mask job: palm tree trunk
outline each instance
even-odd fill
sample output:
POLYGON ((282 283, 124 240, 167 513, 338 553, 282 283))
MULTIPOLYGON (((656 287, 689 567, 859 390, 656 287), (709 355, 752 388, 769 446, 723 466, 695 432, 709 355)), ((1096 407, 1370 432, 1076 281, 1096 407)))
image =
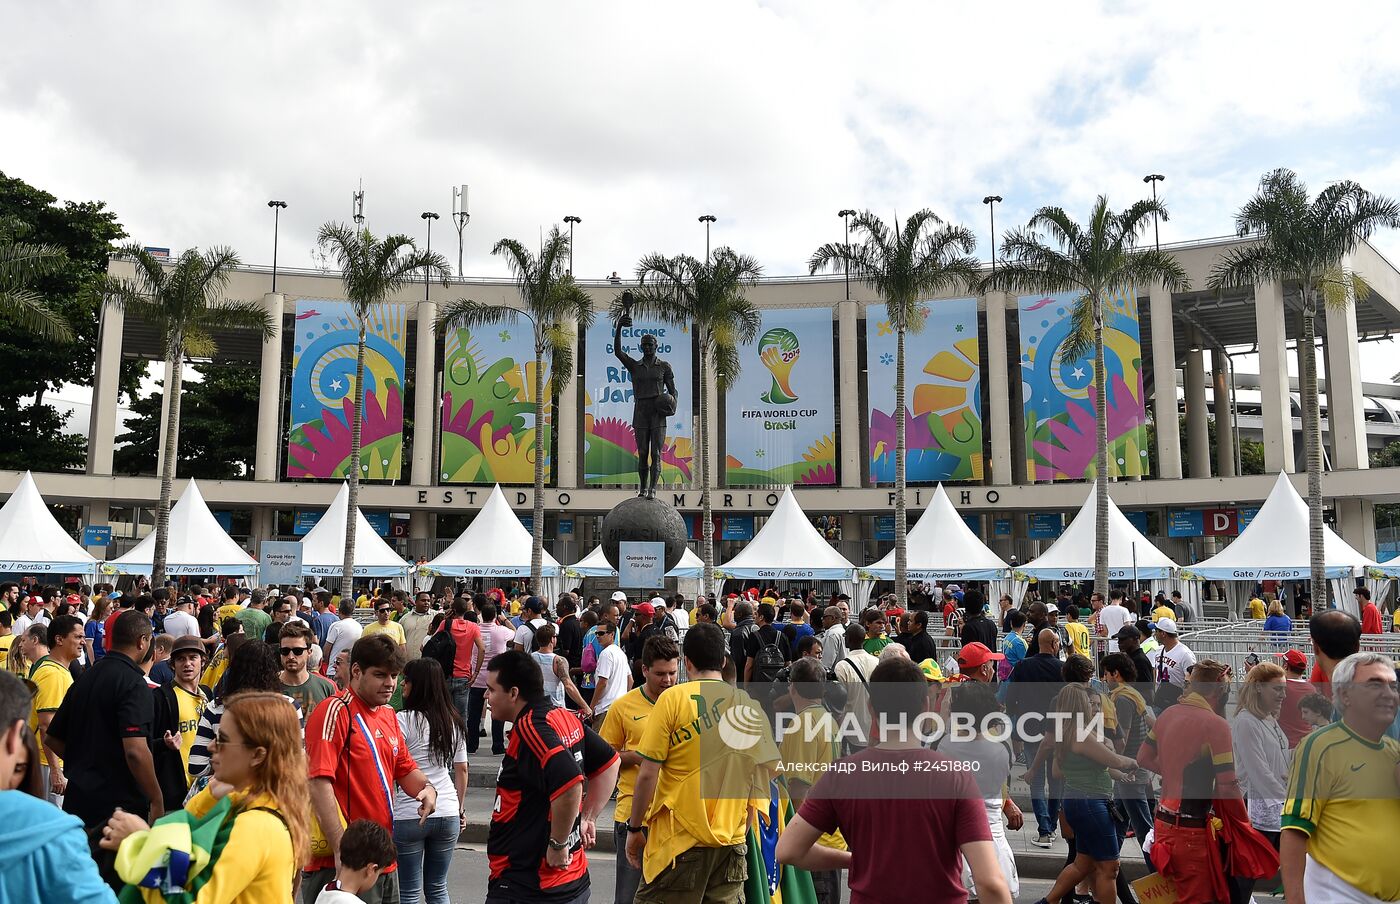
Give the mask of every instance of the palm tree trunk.
MULTIPOLYGON (((169 412, 164 439, 164 453, 161 472, 161 486, 155 525, 156 538, 154 547, 151 580, 153 589, 163 587, 166 579, 169 532, 169 518, 176 468, 180 406, 182 391, 182 353, 177 350, 171 363, 171 385, 166 388, 169 398, 169 412)), ((181 347, 178 339, 175 347, 181 347)))
POLYGON ((1315 341, 1315 309, 1313 295, 1305 277, 1303 289, 1303 308, 1299 344, 1303 388, 1303 425, 1307 473, 1307 501, 1309 513, 1309 560, 1311 583, 1312 604, 1315 612, 1325 608, 1328 597, 1325 575, 1322 498, 1322 458, 1315 341))
POLYGON ((361 463, 362 415, 364 396, 364 379, 366 344, 366 322, 368 311, 360 312, 352 424, 351 450, 345 530, 345 543, 341 584, 341 600, 353 600, 353 589, 355 554, 358 513, 358 503, 361 463))
POLYGON ((534 393, 535 397, 534 470, 534 489, 530 583, 531 592, 538 595, 542 592, 542 569, 544 501, 543 436, 545 427, 544 420, 544 348, 542 326, 535 324, 535 366, 534 393))
POLYGON ((708 349, 707 338, 702 329, 699 336, 700 352, 700 416, 697 422, 697 431, 699 435, 699 455, 695 465, 700 476, 702 516, 700 527, 701 539, 701 555, 703 563, 702 578, 702 592, 709 601, 713 602, 712 593, 714 560, 713 521, 711 495, 711 476, 708 464, 710 438, 707 427, 707 415, 709 400, 708 385, 710 369, 710 353, 708 349))
POLYGON ((1104 600, 1108 599, 1109 587, 1109 570, 1108 485, 1110 473, 1106 411, 1106 365, 1103 338, 1103 305, 1101 292, 1095 292, 1092 300, 1095 343, 1094 379, 1096 394, 1095 408, 1096 428, 1096 498, 1095 502, 1096 522, 1094 562, 1094 587, 1104 600))
POLYGON ((895 591, 900 609, 907 609, 907 595, 906 500, 906 381, 905 330, 903 326, 897 328, 897 349, 895 399, 896 423, 895 536, 895 591))

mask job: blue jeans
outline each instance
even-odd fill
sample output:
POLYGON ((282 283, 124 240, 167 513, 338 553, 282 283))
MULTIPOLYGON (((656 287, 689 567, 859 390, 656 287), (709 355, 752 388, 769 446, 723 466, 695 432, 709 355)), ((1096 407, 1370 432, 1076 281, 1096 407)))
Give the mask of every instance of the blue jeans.
POLYGON ((633 902, 642 877, 641 871, 632 867, 626 856, 626 847, 628 835, 626 823, 615 822, 616 874, 615 904, 629 904, 633 902))
MULTIPOLYGON (((1047 762, 1038 770, 1026 776, 1030 791, 1031 800, 1039 834, 1044 835, 1054 834, 1058 826, 1058 817, 1060 809, 1059 784, 1050 774, 1051 764, 1047 762)), ((1041 742, 1027 741, 1024 746, 1027 764, 1033 763, 1041 742)))
MULTIPOLYGON (((1129 825, 1132 829, 1139 844, 1142 845, 1153 826, 1153 802, 1149 799, 1125 795, 1119 797, 1119 802, 1128 817, 1129 825)), ((1149 872, 1155 872, 1155 868, 1152 863, 1150 857, 1144 857, 1149 872)), ((1120 847, 1126 835, 1120 834, 1120 847)))
POLYGON ((428 904, 449 904, 447 877, 452 854, 459 835, 459 818, 454 816, 430 818, 420 825, 417 819, 395 820, 393 836, 398 855, 398 868, 401 904, 418 904, 421 893, 428 904))
MULTIPOLYGON (((479 744, 479 733, 486 710, 485 699, 485 688, 473 688, 469 691, 467 708, 464 714, 467 728, 466 746, 469 754, 476 754, 479 744)), ((492 753, 498 753, 505 750, 504 724, 501 720, 492 718, 491 725, 492 753)))

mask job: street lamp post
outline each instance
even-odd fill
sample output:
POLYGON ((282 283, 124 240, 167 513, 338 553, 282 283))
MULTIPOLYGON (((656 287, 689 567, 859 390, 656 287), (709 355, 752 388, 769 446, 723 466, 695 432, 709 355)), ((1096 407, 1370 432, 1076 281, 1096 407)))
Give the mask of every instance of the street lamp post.
POLYGON ((848 302, 850 298, 849 261, 849 252, 850 248, 849 233, 849 217, 856 215, 858 213, 853 209, 843 209, 838 212, 838 216, 843 219, 845 226, 845 297, 848 302))
POLYGON ((572 277, 574 273, 574 246, 573 242, 574 236, 574 225, 582 222, 580 217, 572 215, 566 215, 563 220, 569 225, 570 251, 570 262, 569 273, 572 277))
POLYGON ((994 209, 994 205, 1003 201, 1001 196, 993 195, 989 195, 982 199, 983 203, 988 206, 989 210, 990 232, 992 244, 992 267, 993 273, 995 273, 997 264, 997 242, 995 230, 994 209))
POLYGON ((274 253, 272 269, 272 285, 271 289, 272 293, 276 293, 277 264, 278 256, 278 238, 279 230, 280 210, 288 207, 287 202, 280 200, 269 200, 268 207, 274 209, 274 253))
MULTIPOLYGON (((1157 200, 1157 183, 1164 180, 1166 176, 1159 174, 1150 174, 1142 178, 1145 183, 1150 183, 1152 187, 1153 199, 1155 203, 1157 200)), ((1160 250, 1158 227, 1158 215, 1154 211, 1154 249, 1160 250)))
POLYGON ((706 261, 708 264, 710 257, 710 224, 716 222, 716 217, 712 215, 707 214, 699 216, 698 221, 705 224, 706 236, 706 261))
MULTIPOLYGON (((431 233, 432 223, 440 218, 436 212, 426 211, 421 214, 420 218, 426 221, 427 229, 427 237, 426 252, 431 255, 431 233)), ((425 301, 430 299, 431 275, 431 270, 425 270, 425 301)))

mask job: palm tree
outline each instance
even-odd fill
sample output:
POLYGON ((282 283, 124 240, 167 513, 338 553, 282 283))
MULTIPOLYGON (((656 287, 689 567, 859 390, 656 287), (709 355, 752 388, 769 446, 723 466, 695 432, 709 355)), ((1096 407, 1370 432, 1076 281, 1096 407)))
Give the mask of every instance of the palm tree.
POLYGON ((1108 445, 1106 407, 1106 371, 1103 336, 1105 302, 1116 294, 1144 284, 1160 283, 1171 291, 1184 291, 1190 284, 1183 268, 1172 256, 1154 248, 1137 249, 1136 242, 1155 216, 1167 220, 1166 206, 1155 200, 1141 200, 1122 212, 1110 211, 1105 195, 1097 197, 1086 228, 1073 220, 1059 207, 1041 207, 1024 228, 1008 232, 1002 243, 1003 258, 997 269, 983 281, 983 289, 1034 293, 1080 292, 1071 314, 1073 329, 1059 352, 1064 359, 1073 361, 1093 349, 1096 429, 1094 589, 1106 599, 1109 589, 1108 558, 1108 445), (1047 233, 1053 244, 1047 244, 1041 232, 1047 233))
POLYGON ((671 257, 653 253, 642 258, 635 271, 640 285, 634 296, 635 311, 677 326, 692 325, 700 350, 700 417, 698 421, 698 456, 695 463, 701 481, 702 591, 707 599, 712 598, 714 558, 711 488, 714 479, 708 468, 710 440, 706 415, 714 403, 708 396, 711 372, 722 397, 738 377, 741 367, 738 345, 754 342, 762 323, 760 311, 745 297, 745 290, 755 285, 763 270, 755 258, 721 246, 704 262, 687 255, 671 257))
POLYGON ((532 530, 531 589, 538 594, 542 585, 544 514, 544 419, 547 399, 550 404, 567 388, 573 373, 573 325, 585 330, 594 320, 591 299, 569 274, 570 238, 555 226, 536 255, 514 239, 501 239, 491 253, 504 256, 515 278, 522 309, 480 303, 464 298, 445 306, 438 319, 439 330, 464 328, 470 329, 509 320, 522 311, 532 320, 535 359, 534 388, 535 419, 534 442, 534 501, 532 530), (548 392, 543 381, 546 359, 550 370, 548 392))
POLYGON ((850 226, 865 238, 860 244, 824 244, 813 253, 808 266, 812 275, 825 268, 837 271, 847 268, 851 276, 867 285, 885 301, 887 316, 897 338, 895 398, 896 418, 895 519, 895 585, 900 607, 907 608, 906 481, 906 335, 922 332, 925 316, 920 302, 934 295, 978 283, 978 261, 970 255, 977 245, 973 232, 965 227, 944 223, 932 210, 922 209, 907 218, 902 229, 892 228, 868 210, 857 215, 850 226))
POLYGON ((233 250, 226 247, 211 248, 202 254, 196 249, 185 250, 173 264, 164 265, 139 245, 128 245, 118 252, 135 260, 136 278, 107 277, 100 285, 107 298, 153 327, 160 337, 162 352, 171 372, 171 384, 163 388, 169 403, 165 433, 151 578, 153 587, 161 587, 165 581, 171 499, 176 470, 183 368, 186 357, 211 358, 217 351, 212 332, 221 329, 256 329, 264 339, 273 335, 275 326, 268 312, 258 303, 225 299, 223 293, 232 274, 241 263, 233 250))
MULTIPOLYGON (((327 222, 318 232, 317 244, 336 259, 345 292, 358 323, 358 338, 351 432, 351 450, 348 480, 349 487, 340 595, 342 599, 353 599, 353 576, 359 489, 367 321, 374 309, 415 279, 418 270, 437 276, 446 287, 452 272, 445 258, 437 253, 418 251, 412 237, 396 234, 377 239, 367 228, 351 227, 342 223, 327 222)), ((419 376, 418 391, 430 391, 432 381, 419 376)))
POLYGON ((34 278, 42 275, 65 258, 64 250, 56 246, 19 241, 24 226, 13 218, 4 218, 0 223, 0 314, 8 317, 18 326, 34 333, 44 339, 61 342, 71 341, 73 332, 63 317, 49 308, 38 293, 29 287, 34 278))
POLYGON ((1307 187, 1291 169, 1279 168, 1261 177, 1257 194, 1242 207, 1235 218, 1238 236, 1255 240, 1222 255, 1209 276, 1209 287, 1250 286, 1259 282, 1297 282, 1301 297, 1299 351, 1302 374, 1303 424, 1307 470, 1307 498, 1309 510, 1309 552, 1313 605, 1326 598, 1322 505, 1322 465, 1315 343, 1315 325, 1319 300, 1331 307, 1345 307, 1352 297, 1363 301, 1371 290, 1363 279, 1343 265, 1346 257, 1378 228, 1400 226, 1400 203, 1385 197, 1371 194, 1353 181, 1340 181, 1325 187, 1310 204, 1307 187))

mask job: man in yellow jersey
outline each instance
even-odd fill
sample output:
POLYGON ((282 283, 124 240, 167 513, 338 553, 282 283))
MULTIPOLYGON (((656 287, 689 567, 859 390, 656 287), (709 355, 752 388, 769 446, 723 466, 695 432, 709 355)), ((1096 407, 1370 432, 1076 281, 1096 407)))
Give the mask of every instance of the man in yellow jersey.
POLYGON ((155 771, 167 812, 182 808, 188 789, 189 761, 199 722, 208 700, 199 682, 207 654, 202 642, 197 635, 186 635, 174 639, 170 660, 174 680, 154 690, 154 717, 151 724, 150 744, 155 771))
POLYGON ((376 601, 375 608, 376 621, 371 623, 364 628, 362 636, 366 637, 382 633, 390 637, 398 646, 401 654, 406 654, 406 636, 403 628, 399 623, 389 620, 392 613, 392 606, 387 598, 383 598, 376 601))
POLYGON ((8 655, 15 638, 12 628, 12 619, 8 611, 0 611, 0 670, 8 669, 8 655))
POLYGON ((1281 861, 1286 897, 1289 902, 1363 902, 1400 900, 1400 860, 1378 855, 1377 842, 1400 836, 1400 803, 1397 799, 1396 767, 1400 760, 1400 744, 1386 735, 1400 704, 1395 669, 1389 657, 1373 652, 1360 652, 1343 659, 1332 672, 1333 698, 1342 720, 1312 732, 1296 747, 1282 816, 1281 861))
POLYGON ((234 586, 226 586, 222 593, 222 602, 215 614, 215 623, 221 630, 226 618, 237 618, 243 607, 240 601, 239 589, 234 586))
MULTIPOLYGON (((780 766, 785 777, 787 791, 794 808, 800 807, 810 789, 840 756, 839 726, 822 703, 826 677, 820 659, 805 657, 795 660, 789 671, 789 693, 796 713, 781 716, 779 746, 780 766)), ((841 893, 841 870, 818 870, 811 873, 818 904, 839 904, 841 893)), ((848 849, 840 831, 821 835, 817 844, 842 852, 848 849)))
POLYGON ((1093 659, 1093 648, 1091 642, 1091 634, 1088 626, 1081 622, 1078 608, 1071 603, 1066 608, 1066 614, 1067 620, 1064 625, 1065 631, 1071 642, 1073 652, 1093 659))
POLYGON ((688 631, 682 645, 689 682, 668 689, 656 701, 637 751, 643 758, 635 781, 626 850, 631 866, 642 869, 643 879, 634 899, 637 904, 736 904, 742 899, 747 872, 747 830, 754 810, 769 807, 770 786, 779 756, 761 707, 748 694, 724 682, 721 677, 728 643, 721 627, 701 623, 688 631))
POLYGON ((642 875, 641 870, 631 866, 626 855, 627 824, 631 813, 633 789, 642 758, 637 752, 649 716, 657 700, 664 691, 677 683, 680 652, 675 641, 658 634, 648 638, 643 646, 641 657, 642 685, 626 693, 610 707, 599 733, 619 754, 621 761, 614 815, 617 868, 615 901, 623 902, 633 901, 642 875))
POLYGON ((84 636, 82 624, 74 615, 57 616, 48 626, 49 652, 36 660, 30 668, 29 677, 37 688, 31 710, 29 724, 40 744, 40 759, 46 792, 50 801, 61 807, 67 783, 61 760, 49 746, 48 731, 50 723, 74 682, 70 666, 82 653, 84 636))

